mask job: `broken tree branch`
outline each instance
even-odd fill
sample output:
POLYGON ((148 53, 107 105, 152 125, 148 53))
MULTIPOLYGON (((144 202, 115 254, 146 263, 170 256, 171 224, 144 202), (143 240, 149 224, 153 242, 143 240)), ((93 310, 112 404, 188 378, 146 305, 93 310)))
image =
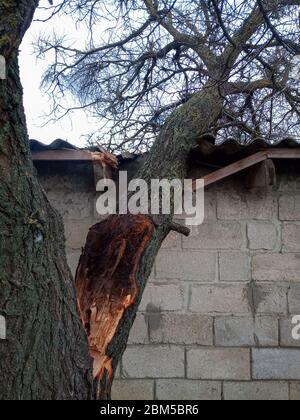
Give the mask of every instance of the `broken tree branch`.
POLYGON ((171 231, 174 231, 179 233, 187 237, 189 237, 191 230, 187 227, 181 224, 174 222, 172 222, 170 228, 171 231))
POLYGON ((94 378, 98 380, 98 399, 105 399, 110 393, 111 385, 116 367, 112 356, 109 352, 109 347, 118 330, 119 324, 128 308, 135 304, 138 294, 137 275, 143 253, 153 234, 154 226, 148 217, 140 215, 116 216, 109 217, 109 218, 91 228, 88 235, 86 245, 80 260, 76 275, 76 285, 80 315, 88 338, 90 353, 93 359, 94 378))

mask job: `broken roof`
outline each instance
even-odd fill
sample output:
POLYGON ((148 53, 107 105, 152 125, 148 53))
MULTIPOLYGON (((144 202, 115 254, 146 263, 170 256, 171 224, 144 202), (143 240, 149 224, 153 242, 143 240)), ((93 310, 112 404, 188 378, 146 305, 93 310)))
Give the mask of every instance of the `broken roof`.
MULTIPOLYGON (((191 155, 191 160, 194 164, 207 166, 215 169, 210 173, 204 177, 205 185, 210 185, 220 180, 268 160, 277 159, 300 159, 300 143, 297 139, 291 138, 286 138, 275 144, 271 144, 266 142, 260 138, 254 140, 250 143, 243 145, 238 140, 231 138, 221 144, 216 144, 216 140, 213 136, 207 135, 199 140, 197 145, 191 155)), ((116 156, 106 151, 100 146, 81 149, 63 140, 58 139, 48 146, 36 140, 30 140, 30 148, 34 162, 51 161, 68 161, 79 162, 88 161, 93 163, 95 177, 95 181, 99 180, 104 171, 104 176, 111 177, 114 171, 125 162, 138 160, 145 155, 139 155, 127 153, 116 156)))
MULTIPOLYGON (((217 144, 215 136, 207 135, 199 139, 195 152, 203 157, 210 158, 220 156, 234 156, 243 154, 248 156, 263 150, 270 149, 296 149, 300 148, 300 140, 293 138, 285 138, 275 144, 268 143, 264 139, 260 138, 255 139, 251 142, 246 144, 241 144, 238 139, 230 138, 221 144, 217 144)), ((59 153, 49 153, 52 152, 70 152, 64 156, 72 157, 76 160, 84 159, 84 157, 88 160, 88 154, 93 153, 104 153, 106 152, 105 148, 98 146, 93 146, 85 148, 79 148, 66 141, 58 139, 48 145, 45 144, 36 140, 30 140, 30 149, 34 160, 40 157, 48 157, 49 161, 55 158, 59 159, 59 153)), ((124 153, 115 156, 119 159, 132 159, 138 157, 138 154, 124 153)))
POLYGON ((86 161, 90 161, 104 154, 108 156, 112 159, 112 162, 117 160, 118 162, 129 159, 134 159, 140 156, 139 154, 124 153, 120 155, 114 155, 106 151, 106 149, 100 146, 93 146, 85 148, 79 148, 64 140, 58 139, 52 143, 48 145, 43 143, 36 140, 30 140, 30 150, 34 161, 53 160, 61 161, 62 160, 86 161))

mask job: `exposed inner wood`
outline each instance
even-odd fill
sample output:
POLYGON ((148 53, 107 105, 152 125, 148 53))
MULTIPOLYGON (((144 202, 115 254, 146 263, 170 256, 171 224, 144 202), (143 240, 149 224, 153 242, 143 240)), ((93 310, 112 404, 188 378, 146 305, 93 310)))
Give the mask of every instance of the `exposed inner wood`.
POLYGON ((120 322, 126 310, 135 302, 138 290, 136 280, 140 261, 144 251, 153 234, 154 226, 152 222, 148 217, 140 215, 133 215, 119 216, 115 215, 92 227, 89 232, 86 245, 81 256, 76 276, 76 283, 79 311, 89 342, 90 353, 94 360, 94 377, 100 380, 105 373, 110 381, 113 374, 112 360, 108 353, 108 348, 117 331, 120 322))

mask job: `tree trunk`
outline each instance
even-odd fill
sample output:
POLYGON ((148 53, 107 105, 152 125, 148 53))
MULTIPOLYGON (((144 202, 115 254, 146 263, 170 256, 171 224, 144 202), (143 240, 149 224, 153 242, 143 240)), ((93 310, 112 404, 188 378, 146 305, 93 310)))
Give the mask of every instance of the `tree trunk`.
POLYGON ((7 76, 6 80, 0 80, 0 276, 0 315, 5 317, 7 325, 7 340, 0 340, 0 399, 94 399, 93 381, 90 359, 85 335, 78 317, 74 284, 66 261, 62 219, 52 208, 37 181, 29 154, 29 146, 22 100, 22 90, 19 78, 18 59, 18 49, 24 34, 31 22, 38 1, 28 0, 0 0, 0 54, 6 58, 7 76))
MULTIPOLYGON (((126 347, 130 330, 133 324, 146 284, 151 272, 155 259, 163 241, 171 230, 175 229, 172 215, 163 215, 154 217, 129 215, 125 216, 112 216, 91 229, 77 270, 76 283, 81 317, 89 339, 90 352, 94 360, 94 377, 98 379, 97 397, 101 399, 109 399, 115 370, 126 347)), ((185 105, 173 113, 156 141, 146 162, 137 177, 146 180, 150 188, 151 179, 185 179, 187 175, 189 154, 196 144, 196 140, 213 126, 221 113, 223 101, 215 82, 209 82, 201 94, 196 95, 185 105)))

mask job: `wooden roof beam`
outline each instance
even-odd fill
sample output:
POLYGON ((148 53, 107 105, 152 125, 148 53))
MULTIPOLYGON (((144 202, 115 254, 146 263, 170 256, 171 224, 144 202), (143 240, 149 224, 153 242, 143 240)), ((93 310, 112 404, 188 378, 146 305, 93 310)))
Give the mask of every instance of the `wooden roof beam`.
MULTIPOLYGON (((249 168, 256 164, 264 161, 268 158, 268 154, 266 150, 262 152, 255 153, 255 154, 225 167, 219 170, 215 171, 208 175, 204 176, 204 185, 207 186, 217 182, 241 171, 249 168)), ((195 191, 196 186, 196 182, 195 180, 193 187, 195 191)))
POLYGON ((32 155, 32 160, 37 162, 40 161, 93 161, 93 156, 91 152, 79 150, 75 150, 63 149, 65 150, 60 150, 33 152, 32 155))
POLYGON ((282 148, 284 149, 277 148, 279 149, 273 148, 275 149, 268 149, 267 152, 269 158, 272 159, 300 159, 300 148, 282 148))
MULTIPOLYGON (((293 149, 286 148, 278 149, 271 149, 271 148, 264 151, 258 152, 250 156, 209 174, 204 177, 204 183, 205 187, 222 180, 230 176, 240 172, 253 166, 265 161, 269 159, 300 159, 300 149, 293 148, 293 149)), ((196 181, 194 181, 193 186, 194 192, 196 188, 196 181)))

